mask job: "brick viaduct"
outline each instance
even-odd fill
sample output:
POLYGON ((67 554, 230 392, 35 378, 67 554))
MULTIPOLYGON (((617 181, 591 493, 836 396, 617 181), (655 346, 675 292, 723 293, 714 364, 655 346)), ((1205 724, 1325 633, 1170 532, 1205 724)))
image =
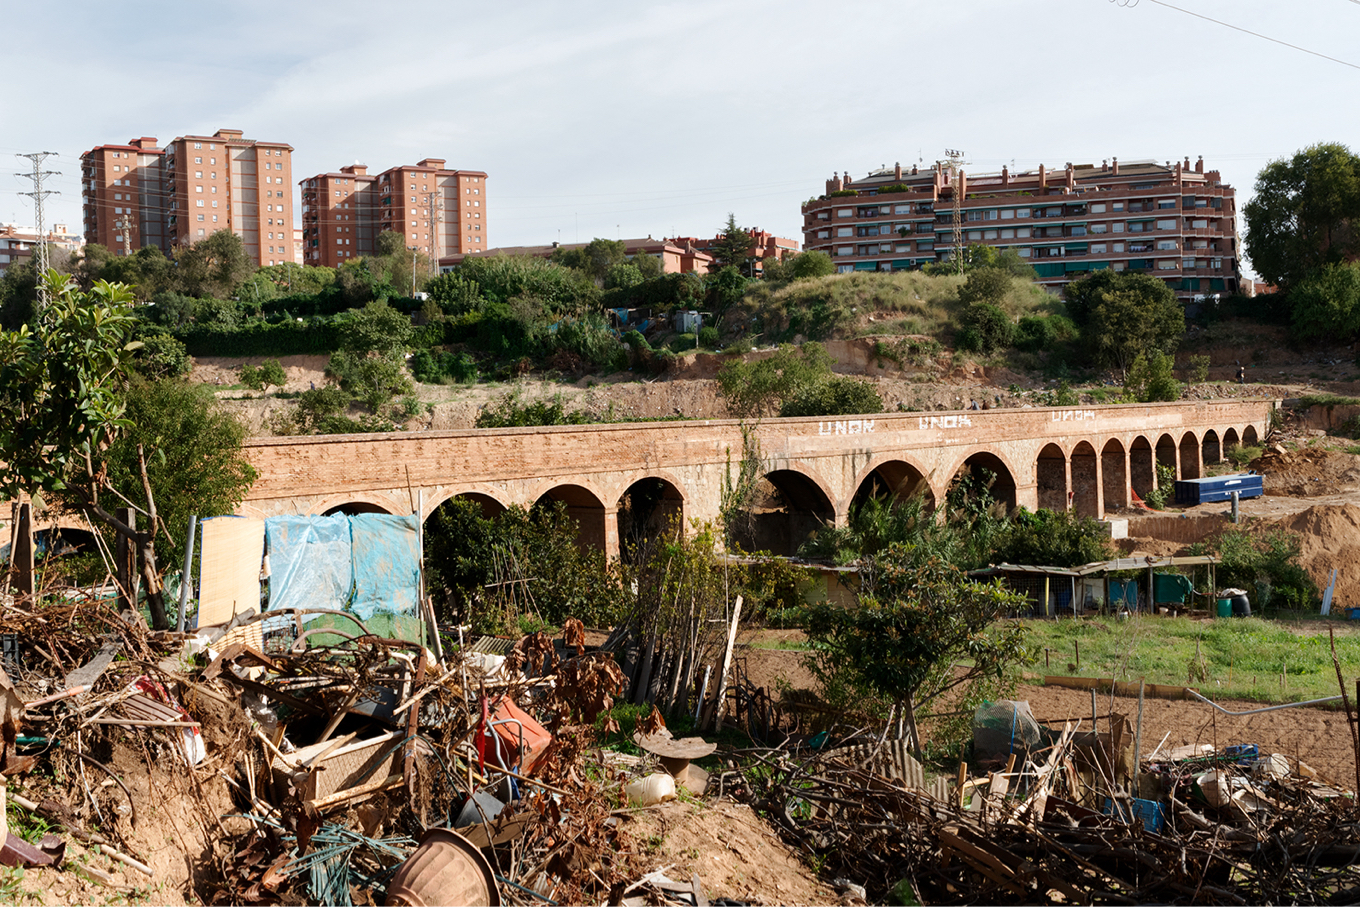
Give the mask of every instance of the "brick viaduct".
MULTIPOLYGON (((993 493, 1013 505, 1074 511, 1096 517, 1130 506, 1130 488, 1144 495, 1157 485, 1155 464, 1166 464, 1178 478, 1197 478, 1235 444, 1251 445, 1264 437, 1275 402, 1257 399, 1080 407, 885 414, 855 418, 768 419, 756 428, 766 497, 756 521, 760 547, 788 555, 821 522, 843 525, 858 495, 920 487, 937 503, 964 467, 994 473, 993 493)), ((490 514, 513 504, 528 506, 545 499, 563 501, 580 523, 583 542, 617 555, 621 540, 664 512, 708 521, 717 519, 725 481, 739 470, 744 448, 740 423, 732 420, 699 421, 250 439, 246 452, 260 474, 240 512, 252 516, 338 512, 413 513, 419 489, 425 517, 449 497, 469 497, 490 514)))

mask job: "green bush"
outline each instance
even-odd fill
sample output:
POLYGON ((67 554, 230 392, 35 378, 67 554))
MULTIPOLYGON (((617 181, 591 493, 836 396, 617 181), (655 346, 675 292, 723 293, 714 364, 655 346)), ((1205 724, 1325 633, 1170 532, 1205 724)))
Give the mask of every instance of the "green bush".
POLYGON ((412 374, 418 382, 429 384, 475 384, 479 374, 477 362, 473 357, 465 352, 456 353, 449 351, 436 353, 423 349, 417 351, 411 356, 409 363, 412 374))
POLYGON ((806 417, 869 414, 883 412, 882 399, 870 381, 843 376, 833 376, 801 388, 794 396, 783 403, 779 415, 785 417, 806 417))
POLYGON ((263 361, 258 367, 247 364, 240 367, 240 373, 241 383, 252 389, 263 392, 271 386, 276 387, 282 387, 286 382, 286 374, 280 362, 276 358, 263 361))
POLYGON ((136 336, 143 346, 134 353, 134 365, 146 377, 155 379, 179 377, 188 374, 192 368, 192 363, 184 344, 162 330, 153 328, 148 330, 138 330, 136 336))
POLYGON ((1011 346, 1013 335, 1013 327, 1008 317, 997 305, 987 302, 974 302, 966 308, 960 319, 956 345, 963 350, 979 352, 988 355, 1011 346))
POLYGON ((517 392, 511 392, 486 405, 475 420, 476 428, 495 428, 586 424, 592 421, 586 413, 579 411, 567 411, 560 394, 546 399, 522 402, 517 392))
POLYGON ((1155 350, 1150 358, 1141 353, 1136 357, 1126 376, 1125 383, 1126 392, 1139 402, 1175 401, 1181 398, 1181 385, 1173 376, 1173 358, 1162 350, 1155 350))
POLYGON ((697 338, 695 334, 680 334, 671 339, 667 347, 674 353, 682 353, 696 348, 697 344, 697 338))
POLYGON ((714 349, 718 346, 719 340, 719 333, 716 327, 707 326, 700 329, 698 333, 698 346, 707 349, 714 349))

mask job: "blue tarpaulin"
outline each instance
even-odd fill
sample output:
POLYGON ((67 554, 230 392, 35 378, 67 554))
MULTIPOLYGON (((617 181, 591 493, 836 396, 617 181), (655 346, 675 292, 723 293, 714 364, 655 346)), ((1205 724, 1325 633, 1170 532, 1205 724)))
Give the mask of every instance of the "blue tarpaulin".
POLYGON ((266 535, 270 559, 269 608, 344 609, 350 600, 353 583, 350 518, 342 513, 331 516, 279 516, 266 519, 266 535))
POLYGON ((368 620, 376 613, 381 612, 416 617, 418 613, 419 558, 416 517, 412 515, 360 514, 350 518, 355 586, 354 600, 350 610, 362 620, 368 620))

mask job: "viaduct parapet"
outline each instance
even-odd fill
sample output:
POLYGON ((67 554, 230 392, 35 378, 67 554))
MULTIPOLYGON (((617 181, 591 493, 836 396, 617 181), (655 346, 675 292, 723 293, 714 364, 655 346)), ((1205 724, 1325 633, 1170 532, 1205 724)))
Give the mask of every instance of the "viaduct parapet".
MULTIPOLYGON (((857 496, 918 490, 941 502, 954 478, 964 471, 993 476, 992 493, 1009 504, 1076 512, 1099 518, 1130 505, 1130 488, 1144 496, 1158 485, 1156 465, 1165 465, 1176 478, 1195 478, 1236 444, 1253 445, 1265 436, 1275 400, 1253 399, 1169 403, 884 414, 857 417, 766 419, 747 433, 759 448, 763 495, 757 522, 760 546, 787 555, 819 524, 843 525, 857 496)), ((247 441, 246 453, 260 475, 239 512, 256 516, 337 512, 412 513, 420 499, 423 519, 452 496, 471 497, 489 514, 512 505, 562 500, 581 524, 581 541, 617 555, 621 540, 661 513, 708 521, 718 519, 725 486, 739 471, 744 451, 742 424, 734 420, 695 421, 325 436, 256 438, 247 441)))

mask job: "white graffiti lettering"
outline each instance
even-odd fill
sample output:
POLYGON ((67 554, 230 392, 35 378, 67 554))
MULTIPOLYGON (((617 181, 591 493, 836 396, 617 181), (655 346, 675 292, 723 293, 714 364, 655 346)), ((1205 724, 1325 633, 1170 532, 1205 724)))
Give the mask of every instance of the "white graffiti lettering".
POLYGON ((953 415, 920 417, 917 424, 921 430, 936 428, 945 429, 954 429, 971 427, 971 417, 965 414, 957 414, 953 415))
POLYGON ((1096 411, 1092 410, 1065 410, 1061 411, 1054 411, 1052 414, 1052 421, 1094 421, 1096 418, 1096 411))
POLYGON ((839 435, 873 433, 875 429, 875 420, 847 420, 849 421, 819 422, 819 435, 839 435))

